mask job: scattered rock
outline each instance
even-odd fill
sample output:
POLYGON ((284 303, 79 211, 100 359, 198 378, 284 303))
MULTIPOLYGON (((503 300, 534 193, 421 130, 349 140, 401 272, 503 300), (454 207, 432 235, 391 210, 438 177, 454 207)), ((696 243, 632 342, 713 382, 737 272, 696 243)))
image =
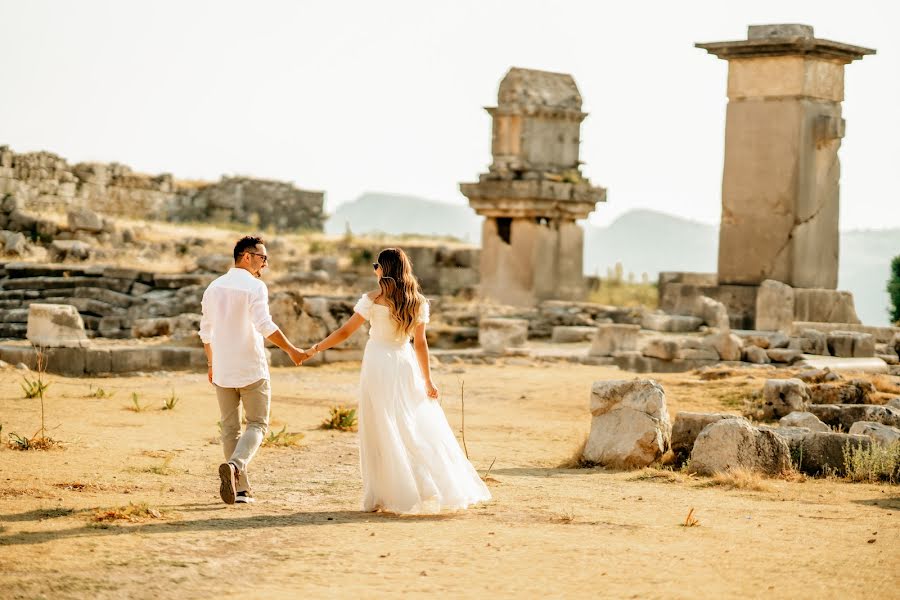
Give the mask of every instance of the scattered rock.
POLYGON ((767 356, 772 362, 785 363, 791 364, 802 359, 802 353, 799 351, 786 348, 771 348, 766 351, 767 356))
POLYGON ((642 350, 643 356, 658 358, 662 360, 673 360, 678 357, 680 348, 676 340, 664 338, 652 338, 646 342, 642 350))
POLYGON ((760 285, 756 296, 755 321, 755 327, 761 330, 780 331, 789 332, 794 320, 794 291, 792 287, 781 282, 772 280, 764 280, 760 285))
POLYGON ((82 317, 74 306, 57 304, 31 304, 28 311, 27 338, 34 346, 49 348, 62 348, 85 347, 89 345, 82 317))
POLYGON ((867 436, 877 443, 887 446, 895 443, 900 442, 900 429, 879 423, 866 421, 858 421, 851 426, 849 430, 849 434, 862 435, 867 436))
POLYGON ((645 329, 662 332, 691 332, 696 331, 703 323, 703 319, 693 316, 671 315, 658 311, 657 312, 647 313, 642 317, 641 326, 645 329))
POLYGON ((811 431, 823 431, 828 432, 832 430, 817 417, 810 412, 796 411, 789 414, 781 418, 779 422, 780 426, 785 427, 792 427, 805 428, 811 431))
POLYGON ((832 356, 848 358, 852 358, 873 357, 875 353, 874 338, 872 334, 848 331, 833 331, 828 334, 827 339, 828 350, 832 356))
POLYGON ((765 420, 778 419, 788 415, 793 412, 803 412, 807 410, 810 398, 808 386, 802 381, 798 379, 769 379, 765 382, 762 392, 761 405, 758 416, 765 420))
POLYGON ((743 348, 742 353, 743 361, 756 364, 769 364, 771 361, 763 348, 755 345, 748 345, 743 348))
POLYGON ((82 241, 76 240, 55 240, 48 246, 52 262, 60 262, 67 260, 84 261, 90 257, 92 249, 90 245, 82 241))
POLYGON ((702 474, 711 474, 738 469, 743 469, 773 475, 777 475, 790 469, 790 451, 786 441, 773 432, 756 428, 743 418, 729 418, 717 421, 705 427, 696 439, 691 455, 691 469, 702 474))
POLYGON ((792 441, 790 445, 798 470, 811 475, 835 474, 840 475, 846 474, 846 465, 845 456, 852 448, 859 447, 868 448, 871 444, 871 439, 865 436, 830 432, 811 432, 792 441))
POLYGON ((482 319, 479 324, 479 344, 487 354, 503 354, 509 348, 524 346, 527 340, 528 326, 528 321, 524 319, 494 317, 482 319))
POLYGON ((811 402, 815 404, 869 404, 876 393, 875 385, 865 379, 853 379, 848 381, 841 381, 826 383, 819 383, 809 386, 811 402))
POLYGON ((590 435, 584 451, 584 458, 589 461, 615 468, 640 468, 649 465, 660 458, 669 448, 671 436, 671 425, 666 407, 665 392, 659 384, 652 380, 615 380, 595 382, 592 387, 590 408, 593 416, 590 435))
POLYGON ((556 343, 573 343, 589 341, 593 339, 597 332, 597 328, 592 326, 553 326, 551 337, 551 342, 556 343))
POLYGON ((618 352, 635 351, 637 347, 640 326, 632 324, 601 324, 597 326, 596 331, 589 354, 593 356, 612 356, 618 352))
POLYGON ((69 229, 73 231, 78 231, 78 230, 96 233, 103 231, 104 225, 102 217, 93 211, 85 208, 77 208, 68 211, 67 216, 69 229))
POLYGON ((726 361, 740 361, 742 356, 742 350, 743 342, 740 337, 728 331, 718 331, 706 337, 706 342, 716 351, 721 360, 726 361))
POLYGON ((693 448, 696 438, 707 425, 728 418, 740 418, 734 415, 723 413, 702 413, 682 411, 676 415, 672 427, 671 448, 676 457, 677 462, 681 463, 689 457, 693 448))
POLYGON ((876 422, 894 427, 900 427, 900 409, 891 406, 856 404, 827 404, 817 405, 813 404, 808 410, 829 426, 847 431, 851 428, 854 423, 861 421, 867 421, 876 422))

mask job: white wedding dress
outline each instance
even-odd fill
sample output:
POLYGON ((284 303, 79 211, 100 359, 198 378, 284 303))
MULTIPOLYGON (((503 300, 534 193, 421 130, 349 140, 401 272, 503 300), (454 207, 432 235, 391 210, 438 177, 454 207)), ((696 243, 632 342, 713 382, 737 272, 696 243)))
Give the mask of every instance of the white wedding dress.
MULTIPOLYGON (((358 412, 361 474, 363 482, 363 510, 408 514, 436 513, 445 510, 461 509, 491 498, 489 491, 462 451, 438 402, 427 397, 425 383, 414 350, 407 337, 399 332, 386 306, 376 304, 364 294, 353 309, 370 322, 369 340, 365 348, 360 377, 361 389, 358 412)), ((428 305, 424 304, 418 321, 427 323, 429 319, 428 305)))

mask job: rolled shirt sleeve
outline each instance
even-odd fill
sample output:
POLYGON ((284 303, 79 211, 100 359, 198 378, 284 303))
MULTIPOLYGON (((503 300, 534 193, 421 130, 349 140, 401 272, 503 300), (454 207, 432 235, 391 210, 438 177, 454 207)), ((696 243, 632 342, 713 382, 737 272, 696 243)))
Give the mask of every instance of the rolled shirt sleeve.
POLYGON ((250 302, 250 315, 251 321, 254 327, 264 338, 268 338, 279 329, 272 319, 270 314, 268 300, 268 291, 265 285, 262 285, 256 293, 252 294, 250 302))
POLYGON ((212 304, 207 301, 207 294, 205 291, 203 297, 201 304, 202 309, 201 310, 202 313, 200 322, 199 335, 203 344, 211 344, 212 326, 213 319, 211 314, 212 304))

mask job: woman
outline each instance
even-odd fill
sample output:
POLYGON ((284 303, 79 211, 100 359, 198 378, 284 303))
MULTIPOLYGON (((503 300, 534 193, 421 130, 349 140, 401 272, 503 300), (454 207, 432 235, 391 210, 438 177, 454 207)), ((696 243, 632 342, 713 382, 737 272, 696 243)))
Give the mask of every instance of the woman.
POLYGON ((413 274, 410 260, 400 248, 389 248, 382 251, 373 265, 380 289, 363 295, 354 308, 354 315, 341 327, 309 350, 309 357, 342 343, 368 319, 371 325, 361 368, 359 410, 360 460, 364 494, 363 510, 407 514, 435 513, 447 509, 462 509, 492 496, 461 450, 436 399, 439 393, 431 378, 428 347, 425 336, 426 324, 429 320, 429 307, 413 274))

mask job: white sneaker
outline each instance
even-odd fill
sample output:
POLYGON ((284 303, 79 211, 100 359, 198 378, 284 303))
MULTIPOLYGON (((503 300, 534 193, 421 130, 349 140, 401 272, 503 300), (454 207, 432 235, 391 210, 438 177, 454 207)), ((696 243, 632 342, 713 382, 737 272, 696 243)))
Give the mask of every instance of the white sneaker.
POLYGON ((235 499, 235 503, 253 503, 256 501, 250 493, 245 491, 241 491, 236 493, 235 499))

